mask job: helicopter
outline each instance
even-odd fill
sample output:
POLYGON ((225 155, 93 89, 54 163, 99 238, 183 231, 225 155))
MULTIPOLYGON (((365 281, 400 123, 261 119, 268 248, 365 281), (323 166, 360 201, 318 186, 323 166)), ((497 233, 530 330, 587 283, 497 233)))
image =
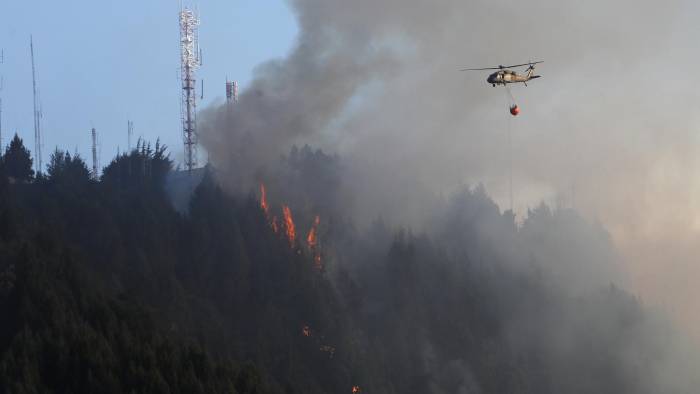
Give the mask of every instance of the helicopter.
POLYGON ((527 63, 508 66, 498 65, 500 66, 495 67, 468 69, 463 69, 459 71, 463 71, 500 70, 491 74, 487 78, 487 82, 491 84, 494 88, 498 85, 503 85, 505 86, 510 83, 523 83, 526 87, 528 81, 542 77, 539 75, 533 75, 535 70, 535 65, 544 62, 542 61, 536 61, 527 63), (510 70, 510 68, 523 67, 528 66, 525 74, 518 74, 517 72, 510 70))

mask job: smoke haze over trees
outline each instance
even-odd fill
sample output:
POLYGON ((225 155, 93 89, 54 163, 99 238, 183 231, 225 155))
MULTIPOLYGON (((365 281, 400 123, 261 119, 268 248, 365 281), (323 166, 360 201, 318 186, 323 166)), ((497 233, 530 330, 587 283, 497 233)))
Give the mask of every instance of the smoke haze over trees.
POLYGON ((9 393, 57 392, 240 393, 349 393, 357 385, 363 393, 416 394, 534 393, 697 393, 699 352, 669 318, 638 296, 639 276, 667 250, 677 262, 691 261, 695 235, 689 215, 700 212, 687 195, 688 182, 663 177, 668 172, 693 173, 696 164, 685 124, 677 123, 674 106, 691 109, 678 95, 660 104, 643 91, 673 91, 651 58, 672 51, 683 2, 529 2, 525 7, 508 1, 289 0, 300 27, 297 45, 287 57, 262 64, 237 104, 207 108, 199 115, 201 140, 212 162, 197 182, 173 171, 166 147, 141 142, 135 150, 117 156, 94 180, 82 159, 57 148, 44 175, 32 173, 32 156, 17 137, 0 159, 0 386, 9 393), (481 75, 458 74, 457 68, 541 59, 545 78, 514 92, 526 115, 509 123, 502 90, 485 86, 481 75), (507 132, 513 132, 516 212, 504 211, 509 171, 507 132), (545 204, 570 192, 575 184, 575 203, 545 204), (175 189, 188 191, 189 200, 167 194, 175 189), (678 216, 674 203, 688 209, 678 216))
MULTIPOLYGON (((93 180, 82 159, 57 149, 51 159, 48 174, 13 183, 3 174, 0 191, 0 311, 4 323, 0 332, 0 386, 11 392, 148 392, 313 393, 350 392, 353 385, 368 393, 626 393, 694 393, 693 354, 681 352, 684 343, 674 328, 615 283, 615 255, 606 232, 569 210, 553 210, 544 205, 532 210, 519 228, 510 213, 502 213, 482 187, 459 189, 435 207, 426 233, 397 228, 378 217, 368 226, 357 226, 331 203, 320 204, 301 189, 284 201, 280 190, 316 181, 327 190, 328 202, 341 181, 335 177, 344 160, 307 147, 290 151, 268 173, 285 175, 269 187, 266 212, 257 193, 232 194, 220 189, 209 168, 183 216, 175 210, 163 188, 172 165, 163 146, 142 144, 135 150, 112 160, 99 181, 93 180), (283 203, 291 208, 299 236, 290 244, 285 231, 275 232, 270 217, 281 214, 283 203), (323 268, 319 268, 305 237, 319 213, 318 239, 323 268)), ((1 171, 14 164, 12 157, 3 156, 1 171)))
MULTIPOLYGON (((497 290, 489 300, 506 298, 494 314, 508 317, 508 336, 548 354, 532 358, 543 362, 547 371, 572 356, 583 369, 621 367, 628 378, 599 387, 586 386, 596 378, 576 380, 566 366, 554 375, 563 380, 537 387, 540 391, 593 392, 617 387, 610 392, 655 392, 660 382, 683 381, 685 361, 670 368, 645 365, 636 343, 615 344, 613 354, 578 345, 597 341, 596 335, 659 340, 665 336, 646 326, 633 334, 617 335, 631 315, 613 308, 631 303, 612 301, 597 293, 606 287, 614 295, 620 287, 635 289, 654 303, 671 304, 687 330, 699 322, 689 299, 698 298, 687 278, 696 276, 699 206, 689 196, 696 194, 697 155, 690 134, 697 121, 685 88, 667 79, 658 56, 684 58, 683 45, 692 45, 684 33, 686 3, 622 2, 529 2, 525 8, 510 1, 360 1, 356 2, 303 0, 290 2, 299 24, 297 44, 286 57, 263 63, 236 105, 207 108, 200 117, 202 136, 220 184, 231 193, 246 193, 263 181, 280 203, 289 201, 308 215, 323 210, 331 223, 338 261, 353 275, 369 258, 352 253, 367 246, 343 238, 372 231, 375 220, 392 229, 404 227, 414 230, 413 242, 434 247, 435 256, 416 246, 391 248, 390 256, 451 263, 458 267, 482 267, 518 277, 518 286, 480 278, 497 290), (543 59, 542 78, 529 86, 512 88, 525 114, 509 120, 504 91, 484 85, 485 74, 461 75, 457 69, 543 59), (507 200, 509 165, 512 159, 516 205, 522 228, 479 188, 466 192, 464 185, 484 184, 502 207, 507 200), (327 152, 325 164, 307 147, 307 159, 316 163, 306 174, 289 148, 309 144, 327 152), (545 295, 511 292, 532 279, 545 295), (509 158, 508 133, 513 135, 513 152, 509 158), (565 208, 575 206, 587 219, 565 208), (320 186, 322 178, 338 181, 320 186), (557 204, 540 205, 543 199, 557 204)), ((406 342, 426 345, 421 360, 412 360, 414 369, 431 376, 449 368, 433 341, 413 332, 406 342)), ((382 270, 366 267, 361 280, 376 284, 362 291, 383 300, 393 283, 374 278, 382 270)), ((396 287, 415 312, 431 293, 423 287, 396 287)), ((432 277, 427 272, 405 268, 424 283, 432 277)), ((456 392, 435 385, 416 392, 456 392)), ((364 307, 381 311, 392 310, 378 301, 364 307)), ((421 314, 410 321, 419 327, 431 318, 421 314)), ((451 361, 474 368, 475 361, 457 357, 451 361)), ((428 311, 448 303, 433 299, 428 311)), ((448 292, 442 280, 428 285, 448 292)), ((506 392, 513 387, 488 388, 487 392, 506 392)), ((472 270, 461 283, 479 275, 472 270)), ((466 393, 476 390, 467 383, 466 393)))
POLYGON ((658 2, 646 1, 529 2, 525 5, 511 1, 382 1, 298 0, 289 2, 300 26, 296 45, 287 56, 261 64, 235 108, 211 107, 201 115, 202 141, 221 174, 220 183, 230 190, 248 190, 263 177, 261 173, 294 145, 308 144, 344 158, 341 194, 348 199, 341 204, 365 225, 379 214, 389 222, 424 228, 433 196, 449 194, 465 184, 483 183, 500 206, 508 206, 508 129, 513 135, 515 210, 521 219, 544 199, 554 206, 574 207, 586 217, 600 222, 609 230, 624 262, 631 286, 656 304, 671 305, 687 328, 697 332, 700 322, 696 308, 684 300, 698 297, 699 286, 688 285, 687 278, 700 275, 694 262, 699 250, 698 160, 696 95, 685 82, 669 77, 667 65, 672 58, 683 76, 693 72, 690 51, 697 35, 691 16, 697 14, 697 6, 683 1, 658 2), (458 69, 525 62, 529 60, 545 60, 537 71, 544 76, 527 87, 515 86, 512 91, 524 115, 508 121, 506 93, 485 84, 486 74, 458 73, 458 69))

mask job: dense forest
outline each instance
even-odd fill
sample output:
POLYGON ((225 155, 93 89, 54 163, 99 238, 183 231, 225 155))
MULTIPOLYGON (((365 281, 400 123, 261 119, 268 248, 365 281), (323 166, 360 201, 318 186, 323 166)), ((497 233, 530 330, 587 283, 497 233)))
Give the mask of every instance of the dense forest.
POLYGON ((0 159, 0 388, 7 393, 583 393, 692 393, 692 380, 677 367, 687 361, 677 354, 679 338, 670 326, 619 286, 614 267, 616 255, 603 229, 584 220, 571 210, 553 210, 544 205, 530 211, 523 223, 517 223, 510 212, 502 213, 481 187, 461 189, 435 209, 434 220, 419 232, 394 227, 378 217, 370 226, 357 225, 329 200, 315 200, 308 195, 335 193, 333 171, 341 159, 304 147, 281 159, 279 169, 285 177, 267 177, 266 188, 241 194, 226 192, 218 185, 216 170, 207 168, 201 182, 193 183, 187 209, 176 209, 164 186, 174 169, 164 146, 144 144, 113 159, 100 176, 90 173, 81 157, 56 149, 45 173, 33 173, 31 155, 16 135, 0 159))

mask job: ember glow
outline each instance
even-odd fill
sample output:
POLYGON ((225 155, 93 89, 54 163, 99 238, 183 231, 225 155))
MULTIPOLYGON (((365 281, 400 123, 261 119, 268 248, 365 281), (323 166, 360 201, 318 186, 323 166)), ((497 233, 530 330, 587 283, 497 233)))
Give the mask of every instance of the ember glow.
POLYGON ((279 221, 277 216, 274 216, 272 219, 270 224, 274 232, 277 233, 279 232, 279 221))
POLYGON ((314 220, 314 222, 308 234, 307 239, 308 246, 312 253, 314 258, 314 265, 319 271, 323 269, 320 251, 318 247, 318 227, 320 224, 320 216, 317 215, 314 220))
POLYGON ((263 183, 260 184, 260 189, 261 197, 260 202, 261 208, 264 212, 267 217, 269 217, 269 207, 266 196, 266 189, 263 183))
POLYGON ((353 386, 352 388, 352 392, 353 394, 356 393, 360 393, 361 391, 359 387, 360 386, 353 386))
POLYGON ((320 223, 320 216, 316 215, 314 222, 308 234, 307 238, 307 242, 309 246, 312 250, 316 248, 317 244, 317 235, 318 227, 320 223))
POLYGON ((285 205, 283 206, 284 224, 286 235, 289 241, 291 246, 294 247, 296 236, 296 232, 290 208, 285 205))
POLYGON ((260 186, 260 206, 264 213, 274 233, 279 233, 280 226, 279 221, 277 216, 270 217, 270 208, 268 203, 265 185, 261 183, 260 186))

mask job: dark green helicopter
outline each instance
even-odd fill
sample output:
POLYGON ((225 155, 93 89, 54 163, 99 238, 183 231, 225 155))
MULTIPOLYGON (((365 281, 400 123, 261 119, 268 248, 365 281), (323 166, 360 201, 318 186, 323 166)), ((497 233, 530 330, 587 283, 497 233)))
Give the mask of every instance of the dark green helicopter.
POLYGON ((522 83, 527 87, 527 82, 533 79, 540 78, 540 75, 534 75, 535 67, 536 64, 543 63, 543 61, 536 61, 522 64, 507 66, 500 65, 495 67, 468 69, 463 69, 460 71, 471 71, 494 70, 500 70, 491 74, 487 78, 487 82, 491 84, 494 87, 498 85, 503 85, 505 86, 510 83, 522 83), (528 66, 525 74, 519 74, 516 72, 509 69, 524 66, 528 66))

